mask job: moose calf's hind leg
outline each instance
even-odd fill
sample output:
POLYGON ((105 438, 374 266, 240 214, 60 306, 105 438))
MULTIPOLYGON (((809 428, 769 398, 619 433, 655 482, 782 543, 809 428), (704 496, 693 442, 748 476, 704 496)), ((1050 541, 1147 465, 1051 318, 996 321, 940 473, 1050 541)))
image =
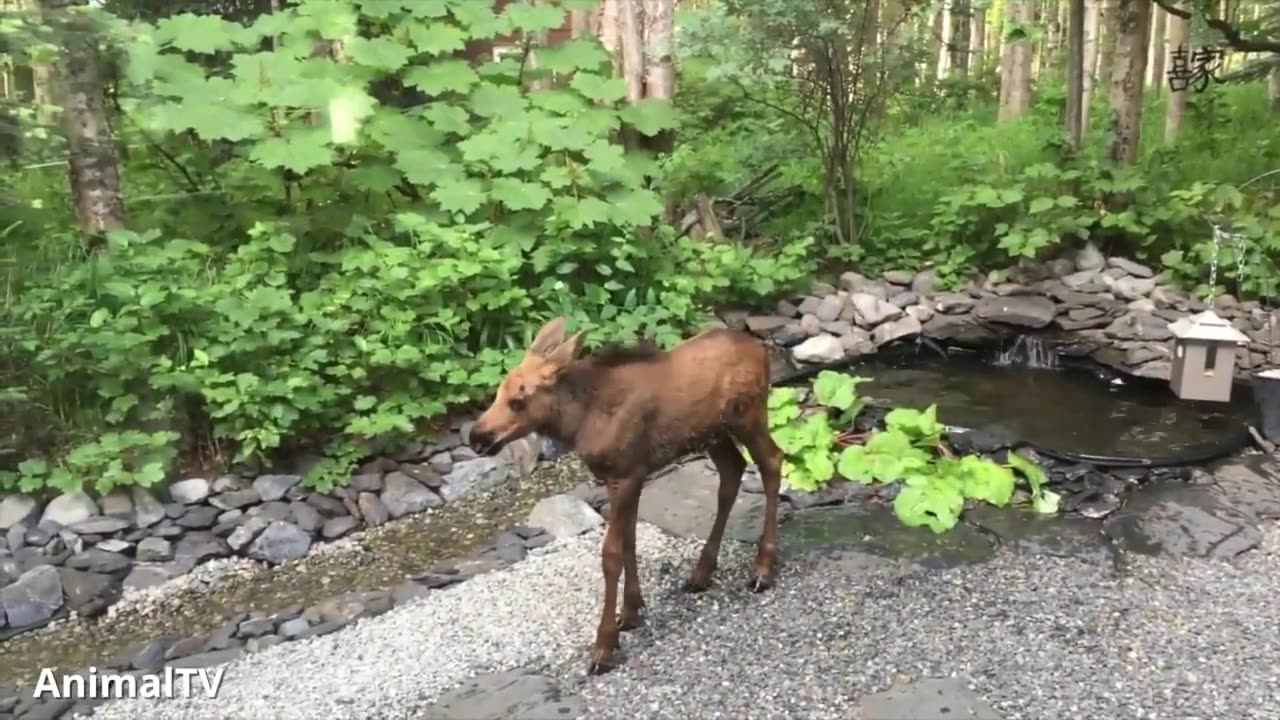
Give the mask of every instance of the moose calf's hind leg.
POLYGON ((592 675, 599 675, 612 670, 615 664, 614 653, 619 641, 617 609, 618 582, 622 573, 625 560, 625 536, 626 518, 636 515, 640 483, 627 481, 610 488, 611 501, 610 516, 601 551, 603 576, 605 585, 604 601, 588 673, 592 675))
POLYGON ((716 516, 711 530, 693 570, 683 589, 687 592, 702 592, 710 587, 713 575, 717 567, 720 548, 724 531, 738 493, 746 464, 741 454, 729 437, 723 436, 708 448, 708 454, 718 471, 719 481, 716 516))
POLYGON ((782 453, 768 432, 766 418, 762 416, 758 425, 759 429, 748 438, 740 438, 748 448, 753 458, 757 458, 765 496, 765 514, 762 534, 753 566, 753 576, 747 586, 754 592, 760 592, 772 588, 776 581, 778 544, 778 510, 781 480, 782 453))
POLYGON ((645 605, 640 585, 636 552, 636 531, 637 513, 632 513, 623 522, 623 557, 624 573, 622 609, 618 622, 619 630, 627 631, 640 627, 643 623, 643 612, 645 605))

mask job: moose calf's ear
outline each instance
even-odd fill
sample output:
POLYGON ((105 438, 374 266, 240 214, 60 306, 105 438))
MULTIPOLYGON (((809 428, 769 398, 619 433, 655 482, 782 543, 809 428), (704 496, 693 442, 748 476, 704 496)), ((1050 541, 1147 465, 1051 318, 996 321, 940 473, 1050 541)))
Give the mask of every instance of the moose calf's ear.
POLYGON ((585 332, 578 332, 557 346, 546 358, 549 362, 562 367, 567 366, 575 360, 581 350, 584 340, 585 332))
POLYGON ((559 316, 545 324, 539 331, 528 350, 529 354, 546 355, 563 343, 564 337, 566 320, 563 316, 559 316))

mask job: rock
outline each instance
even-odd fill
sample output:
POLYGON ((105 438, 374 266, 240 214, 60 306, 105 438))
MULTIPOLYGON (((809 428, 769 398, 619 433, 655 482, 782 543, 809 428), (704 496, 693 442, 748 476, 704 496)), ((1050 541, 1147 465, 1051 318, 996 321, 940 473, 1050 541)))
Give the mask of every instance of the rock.
POLYGON ((275 628, 275 619, 268 617, 252 618, 244 620, 238 626, 237 632, 240 636, 248 638, 265 636, 274 632, 275 628))
POLYGON ((134 514, 132 500, 128 489, 124 487, 118 487, 100 499, 100 505, 102 514, 108 517, 120 518, 131 522, 134 514))
POLYGON ((945 293, 937 296, 933 300, 933 309, 940 313, 947 314, 959 314, 967 312, 974 306, 974 300, 967 295, 956 293, 945 293))
POLYGON ((220 511, 217 507, 204 505, 190 506, 188 511, 175 520, 179 527, 202 530, 212 527, 217 521, 220 511))
POLYGON ((812 337, 822 332, 822 321, 818 319, 816 315, 810 314, 806 314, 801 319, 799 324, 801 330, 806 337, 812 337))
POLYGON ((283 501, 275 500, 264 504, 250 510, 250 515, 260 515, 271 520, 288 520, 291 510, 289 505, 283 501))
POLYGON ((108 539, 97 543, 95 547, 100 550, 111 553, 127 553, 128 550, 133 547, 133 543, 119 539, 108 539))
POLYGON ((291 639, 298 637, 310 627, 310 623, 304 618, 298 617, 286 621, 281 624, 278 629, 278 633, 282 638, 291 639))
POLYGON ((148 642, 136 650, 131 656, 129 662, 129 667, 146 672, 154 672, 163 667, 166 653, 180 638, 174 635, 165 635, 148 642))
POLYGON ((435 507, 443 504, 439 497, 420 483, 403 473, 396 471, 388 474, 384 479, 384 488, 379 498, 392 518, 398 518, 408 514, 420 512, 430 507, 435 507))
POLYGON ((1045 327, 1052 322, 1057 313, 1057 305, 1045 296, 1024 295, 1025 296, 992 297, 983 298, 976 303, 973 313, 980 320, 1036 329, 1045 327))
MULTIPOLYGON (((719 475, 708 460, 695 460, 678 466, 671 472, 651 480, 641 495, 638 518, 657 526, 668 533, 682 537, 705 539, 711 528, 716 511, 719 480, 719 475)), ((753 544, 758 541, 763 530, 764 500, 763 495, 741 494, 735 503, 726 526, 725 538, 753 544)), ((788 506, 779 507, 779 518, 784 516, 788 506)))
POLYGON ((270 523, 250 545, 247 555, 251 558, 274 564, 282 563, 303 557, 309 549, 312 541, 311 536, 290 523, 276 520, 270 523))
POLYGON ((279 644, 283 641, 278 635, 265 635, 265 636, 249 638, 246 642, 244 648, 245 652, 250 653, 260 652, 261 651, 279 644))
POLYGON ((214 496, 209 499, 210 504, 217 508, 224 510, 241 509, 259 503, 261 499, 255 490, 249 489, 227 491, 214 496))
POLYGON ((1124 508, 1104 521, 1104 529, 1123 550, 1147 554, 1163 553, 1214 559, 1229 559, 1254 548, 1261 542, 1262 536, 1249 507, 1235 502, 1215 487, 1161 484, 1143 487, 1129 498, 1124 508))
POLYGON ((165 514, 163 506, 148 489, 137 486, 129 488, 134 508, 134 524, 141 528, 151 527, 165 518, 165 514))
POLYGON ((1104 274, 1103 279, 1107 287, 1117 296, 1125 300, 1136 300, 1144 298, 1155 289, 1156 280, 1150 278, 1146 279, 1127 276, 1114 279, 1104 274))
MULTIPOLYGON (((450 472, 453 466, 453 462, 451 454, 447 452, 440 452, 430 456, 427 461, 429 466, 434 471, 442 476, 450 472)), ((544 456, 546 443, 544 438, 544 456)))
POLYGON ((886 299, 888 295, 886 288, 879 283, 868 279, 856 272, 846 272, 839 277, 840 287, 852 294, 862 293, 873 295, 881 299, 886 299))
POLYGON ((478 675, 467 680, 458 687, 443 694, 420 715, 437 720, 474 720, 478 718, 511 718, 515 720, 528 720, 547 718, 572 718, 585 716, 587 708, 581 699, 563 697, 558 689, 549 679, 526 670, 518 670, 478 675))
POLYGON ((895 340, 920 334, 923 328, 921 322, 914 316, 909 314, 900 318, 881 324, 872 331, 872 342, 877 348, 895 340))
POLYGON ((209 481, 202 478, 190 478, 173 483, 169 487, 169 495, 174 502, 185 505, 190 505, 201 502, 209 496, 211 489, 209 481))
POLYGON ((896 294, 889 298, 888 302, 896 307, 902 308, 904 310, 918 302, 919 298, 918 294, 912 291, 905 291, 896 294))
POLYGON ((901 316, 903 312, 901 308, 878 296, 867 293, 856 293, 850 296, 850 300, 855 310, 855 317, 859 325, 865 328, 870 328, 888 320, 901 316))
POLYGON ((996 712, 992 706, 969 689, 964 681, 954 678, 927 679, 896 687, 865 697, 858 704, 852 715, 862 720, 1002 720, 1002 716, 996 712))
POLYGON ((823 297, 814 313, 820 322, 828 322, 836 320, 840 315, 846 304, 846 298, 838 294, 823 297))
POLYGON ((832 335, 824 333, 808 339, 791 349, 792 355, 797 361, 809 363, 828 363, 842 359, 845 354, 845 349, 840 340, 832 335))
POLYGON ((1108 289, 1101 273, 1096 270, 1082 270, 1062 277, 1061 282, 1071 289, 1083 293, 1092 293, 1101 292, 1108 289))
POLYGON ((11 528, 21 523, 28 524, 39 514, 39 503, 33 498, 23 495, 9 495, 0 500, 0 531, 7 532, 11 528))
POLYGON ((63 595, 60 575, 56 568, 46 565, 41 565, 28 570, 21 575, 17 581, 0 589, 0 608, 2 608, 10 626, 18 628, 41 624, 51 619, 61 607, 63 603, 63 595))
POLYGON ((771 332, 780 329, 789 323, 792 319, 777 315, 770 315, 768 316, 749 316, 746 320, 747 329, 754 334, 759 334, 771 332))
POLYGON ((343 515, 337 517, 331 518, 325 522, 321 530, 321 536, 328 540, 332 540, 340 538, 351 532, 359 525, 359 521, 351 515, 343 515))
POLYGON ((173 549, 170 541, 157 537, 148 537, 139 542, 137 546, 135 556, 138 561, 145 562, 161 562, 171 560, 173 556, 173 549))
POLYGON ((227 544, 234 552, 243 552, 246 547, 255 540, 258 536, 271 522, 269 518, 259 515, 248 518, 231 532, 226 539, 227 544))
POLYGON ((245 651, 241 646, 200 653, 172 660, 167 665, 174 668, 207 668, 228 663, 240 658, 245 651))
POLYGON ((317 509, 323 516, 328 518, 339 517, 346 514, 346 510, 342 502, 336 498, 331 497, 317 493, 313 493, 307 497, 305 502, 317 509))
POLYGON ((988 345, 997 339, 997 334, 991 329, 966 316, 938 314, 923 325, 925 336, 951 343, 972 347, 980 347, 988 345))
POLYGON ((377 527, 387 522, 391 518, 388 508, 377 496, 370 492, 363 492, 358 495, 357 504, 365 523, 369 527, 377 527))
POLYGON ((1154 277, 1154 271, 1149 267, 1121 257, 1112 257, 1107 259, 1106 263, 1108 267, 1120 270, 1128 274, 1137 278, 1150 278, 1154 277))
POLYGON ((911 285, 917 274, 911 271, 897 270, 890 270, 882 273, 881 277, 884 281, 893 285, 904 286, 911 285))
POLYGON ((287 491, 296 485, 302 480, 300 475, 262 475, 255 479, 252 484, 253 488, 264 502, 277 501, 284 497, 287 491))
POLYGON ((1077 253, 1074 259, 1076 267, 1082 271, 1097 271, 1102 269, 1106 263, 1106 259, 1091 240, 1077 253))
POLYGON ((398 470, 423 485, 429 488, 439 488, 442 484, 442 477, 434 470, 426 465, 404 463, 400 465, 398 470))
POLYGON ((290 504, 290 518, 295 525, 312 536, 319 530, 323 523, 323 519, 316 509, 302 501, 295 501, 290 504))
POLYGON ((506 482, 510 477, 510 465, 491 457, 480 457, 456 463, 452 471, 445 478, 445 484, 440 491, 445 501, 451 501, 468 494, 488 491, 506 482))
POLYGON ((74 523, 67 526, 71 530, 79 534, 109 535, 127 529, 130 524, 127 520, 116 517, 96 517, 74 523))
POLYGON ((499 535, 495 540, 493 550, 499 559, 507 563, 515 563, 521 561, 528 555, 524 539, 513 533, 507 532, 499 535))
POLYGON ((232 553, 225 542, 209 533, 199 532, 193 532, 182 536, 176 544, 174 555, 176 561, 197 564, 206 560, 218 557, 227 557, 232 553))
POLYGON ((82 617, 93 617, 99 615, 118 599, 121 589, 115 584, 110 576, 98 573, 84 572, 68 568, 59 568, 58 571, 67 607, 82 617))
POLYGON ((165 563, 143 564, 139 563, 134 565, 132 569, 123 582, 123 590, 128 591, 134 591, 143 590, 158 586, 184 573, 187 567, 187 563, 165 563))
POLYGON ((75 491, 60 495, 52 500, 45 508, 40 521, 41 525, 52 523, 59 527, 65 527, 88 519, 97 515, 98 511, 96 503, 85 492, 75 491))
POLYGON ((807 315, 815 315, 822 302, 822 298, 814 296, 809 296, 802 299, 797 309, 799 316, 807 315))
POLYGON ((375 493, 381 491, 383 487, 383 473, 379 472, 377 473, 364 473, 355 475, 350 478, 349 486, 357 492, 364 493, 375 493))
MULTIPOLYGON (((540 437, 535 433, 526 436, 510 443, 501 450, 498 455, 499 460, 504 462, 517 472, 523 478, 528 478, 536 467, 541 454, 542 442, 540 437)), ((439 488, 439 484, 433 486, 428 484, 428 487, 439 488)))
POLYGON ((128 568, 131 561, 125 556, 115 553, 106 552, 96 548, 91 548, 72 555, 66 562, 66 566, 74 569, 107 574, 116 572, 128 568))
POLYGON ((526 520, 526 525, 542 528, 551 535, 557 538, 563 538, 577 536, 603 524, 604 520, 589 504, 580 498, 570 494, 560 494, 541 499, 533 508, 526 520))
POLYGON ((911 290, 922 296, 935 294, 938 287, 938 279, 936 270, 929 269, 917 273, 910 285, 911 290))
POLYGON ((1156 316, 1144 313, 1130 313, 1117 318, 1108 325, 1104 331, 1107 335, 1119 340, 1138 340, 1160 342, 1171 339, 1173 335, 1168 326, 1167 322, 1156 316))

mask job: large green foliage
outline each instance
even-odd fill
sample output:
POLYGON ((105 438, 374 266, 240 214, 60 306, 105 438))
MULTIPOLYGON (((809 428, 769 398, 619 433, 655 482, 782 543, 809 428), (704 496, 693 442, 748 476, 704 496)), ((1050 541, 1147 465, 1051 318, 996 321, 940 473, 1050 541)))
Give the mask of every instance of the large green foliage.
POLYGON ((542 31, 562 24, 565 10, 585 3, 513 2, 499 15, 469 0, 306 0, 244 26, 215 16, 180 14, 150 24, 115 21, 127 64, 122 108, 202 188, 179 208, 135 214, 132 231, 112 234, 107 250, 26 279, 11 310, 3 354, 25 368, 8 400, 16 418, 47 425, 42 451, 0 479, 0 485, 109 488, 161 481, 177 456, 177 437, 231 461, 311 445, 328 453, 307 480, 322 486, 340 480, 372 439, 407 433, 454 405, 487 397, 542 321, 564 313, 595 342, 648 335, 667 345, 704 320, 709 302, 769 296, 806 275, 804 238, 763 254, 740 246, 679 240, 657 220, 663 205, 650 186, 651 163, 612 140, 623 122, 649 135, 672 126, 672 109, 661 100, 622 105, 623 87, 594 38, 539 50, 536 72, 518 55, 493 62, 470 63, 462 51, 473 41, 542 31))

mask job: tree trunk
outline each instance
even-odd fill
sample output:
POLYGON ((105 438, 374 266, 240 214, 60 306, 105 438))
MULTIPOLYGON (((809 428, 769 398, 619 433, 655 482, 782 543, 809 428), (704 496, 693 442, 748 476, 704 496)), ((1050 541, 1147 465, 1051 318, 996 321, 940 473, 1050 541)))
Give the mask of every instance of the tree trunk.
POLYGON ((1096 69, 1098 59, 1100 10, 1100 0, 1086 0, 1086 11, 1083 65, 1084 69, 1083 80, 1081 133, 1087 136, 1090 119, 1090 111, 1094 94, 1094 88, 1097 84, 1096 69))
POLYGON ((1148 0, 1120 0, 1116 17, 1115 67, 1113 72, 1110 95, 1112 137, 1109 154, 1113 161, 1125 164, 1135 164, 1139 154, 1143 92, 1146 70, 1152 2, 1148 0))
POLYGON ((953 36, 953 16, 952 12, 953 2, 946 0, 938 12, 939 20, 938 34, 939 40, 937 54, 936 77, 940 81, 948 75, 951 56, 950 44, 953 36))
POLYGON ((101 76, 97 29, 92 19, 75 7, 87 5, 87 0, 43 0, 44 18, 62 30, 64 53, 57 69, 65 83, 62 114, 68 147, 68 167, 70 191, 82 231, 91 244, 100 243, 100 237, 104 232, 124 228, 125 210, 121 189, 119 161, 103 100, 104 88, 101 76))
POLYGON ((1269 74, 1268 83, 1268 90, 1269 104, 1271 111, 1275 114, 1280 114, 1280 66, 1272 68, 1269 74))
POLYGON ((951 74, 964 76, 969 74, 970 49, 970 5, 969 0, 952 0, 951 17, 950 53, 949 62, 951 74))
POLYGON ((588 11, 582 10, 573 10, 569 12, 570 24, 570 33, 572 38, 578 38, 586 36, 590 33, 590 15, 588 11))
MULTIPOLYGON (((1185 88, 1177 91, 1170 90, 1170 94, 1167 102, 1164 129, 1165 144, 1174 144, 1180 135, 1189 96, 1189 90, 1185 88)), ((1175 49, 1189 41, 1189 22, 1182 18, 1172 15, 1168 19, 1167 30, 1168 47, 1175 49)))
MULTIPOLYGON (((1031 77, 1032 55, 1034 44, 1030 39, 1023 37, 1013 41, 1007 41, 1005 73, 1002 78, 1002 100, 997 118, 1002 121, 1022 116, 1031 108, 1031 77)), ((1013 23, 1022 28, 1030 26, 1034 19, 1035 7, 1030 0, 1010 0, 1008 10, 1013 23)))
POLYGON ((1083 113, 1085 61, 1084 45, 1085 25, 1085 0, 1067 0, 1069 5, 1066 27, 1067 43, 1067 86, 1065 126, 1069 143, 1073 149, 1079 150, 1083 143, 1083 113))
POLYGON ((602 0, 597 10, 595 31, 603 47, 610 56, 612 61, 615 75, 621 73, 622 62, 621 49, 621 37, 620 32, 621 26, 620 7, 619 3, 623 0, 602 0))
POLYGON ((628 101, 632 103, 637 102, 644 97, 644 83, 645 73, 642 31, 644 20, 641 16, 641 0, 618 0, 619 18, 619 30, 622 64, 622 71, 628 101))
MULTIPOLYGON (((648 26, 644 50, 646 72, 644 93, 646 97, 660 99, 670 102, 674 100, 676 76, 672 51, 672 43, 674 31, 674 0, 645 0, 644 13, 648 26)), ((674 134, 670 131, 664 131, 650 141, 649 147, 659 153, 670 152, 674 146, 674 134)))
POLYGON ((970 28, 970 75, 980 76, 986 69, 986 13, 985 7, 973 7, 970 28))
POLYGON ((1096 77, 1099 83, 1105 88, 1109 88, 1113 74, 1116 50, 1117 28, 1117 18, 1119 3, 1126 0, 1100 0, 1099 18, 1098 53, 1096 72, 1096 77))
POLYGON ((1165 69, 1165 59, 1167 54, 1166 43, 1166 26, 1168 15, 1165 11, 1157 6, 1153 8, 1153 19, 1149 58, 1149 85, 1156 96, 1160 95, 1162 91, 1165 69))

